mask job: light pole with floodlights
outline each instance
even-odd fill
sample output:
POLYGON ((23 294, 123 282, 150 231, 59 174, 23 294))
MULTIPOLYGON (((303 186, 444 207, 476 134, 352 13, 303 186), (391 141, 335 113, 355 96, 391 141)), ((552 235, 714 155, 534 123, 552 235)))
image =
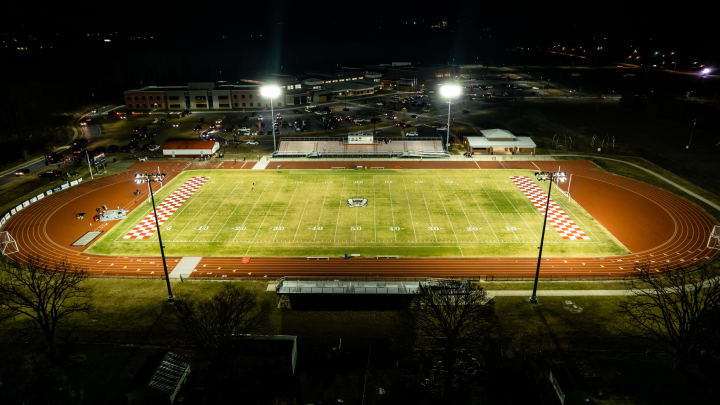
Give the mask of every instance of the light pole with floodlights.
POLYGON ((449 142, 450 122, 451 104, 451 100, 461 95, 462 91, 461 85, 453 84, 445 84, 440 86, 440 93, 442 97, 447 98, 448 102, 448 117, 446 139, 446 149, 449 153, 449 142))
POLYGON ((159 225, 152 187, 152 182, 157 182, 162 183, 166 175, 165 173, 151 173, 139 174, 139 173, 135 175, 135 183, 137 184, 148 183, 149 192, 151 199, 158 237, 163 266, 168 293, 168 301, 172 302, 174 299, 170 284, 167 266, 159 225))
POLYGON ((543 247, 550 200, 553 181, 565 182, 566 178, 566 172, 535 172, 535 175, 538 181, 549 181, 549 185, 543 223, 539 252, 533 289, 532 295, 530 299, 530 304, 537 304, 538 302, 536 293, 537 289, 543 247))
POLYGON ((275 134, 275 120, 273 103, 273 99, 277 98, 280 95, 281 91, 280 87, 276 85, 267 85, 260 88, 261 94, 264 97, 270 99, 271 113, 271 121, 273 139, 274 153, 277 149, 275 134))

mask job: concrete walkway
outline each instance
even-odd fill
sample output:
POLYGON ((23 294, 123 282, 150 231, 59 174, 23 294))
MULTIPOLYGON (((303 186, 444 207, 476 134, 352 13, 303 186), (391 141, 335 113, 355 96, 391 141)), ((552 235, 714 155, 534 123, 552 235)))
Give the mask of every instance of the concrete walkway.
MULTIPOLYGON (((537 290, 537 297, 559 297, 582 296, 631 296, 636 295, 630 290, 626 290, 619 289, 615 290, 537 290)), ((486 290, 488 297, 525 297, 530 298, 532 294, 532 290, 486 290)))

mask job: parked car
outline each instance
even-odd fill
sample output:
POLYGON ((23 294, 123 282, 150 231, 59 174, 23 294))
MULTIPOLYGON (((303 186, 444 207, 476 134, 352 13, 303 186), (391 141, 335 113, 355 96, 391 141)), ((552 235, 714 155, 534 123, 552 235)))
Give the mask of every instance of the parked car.
POLYGON ((176 122, 172 124, 173 129, 174 128, 178 128, 180 125, 180 124, 176 122))
POLYGON ((146 146, 146 149, 149 151, 156 151, 160 149, 161 147, 160 145, 154 144, 150 144, 146 146))
POLYGON ((193 130, 194 131, 199 131, 201 130, 201 126, 200 125, 196 125, 193 130))
POLYGON ((407 132, 406 135, 408 137, 414 137, 418 136, 418 132, 414 131, 410 131, 412 132, 407 132))
POLYGON ((13 174, 16 176, 23 176, 29 173, 31 171, 27 168, 24 168, 20 169, 13 174))
POLYGON ((245 143, 245 144, 250 145, 259 145, 259 142, 251 140, 246 142, 245 143))

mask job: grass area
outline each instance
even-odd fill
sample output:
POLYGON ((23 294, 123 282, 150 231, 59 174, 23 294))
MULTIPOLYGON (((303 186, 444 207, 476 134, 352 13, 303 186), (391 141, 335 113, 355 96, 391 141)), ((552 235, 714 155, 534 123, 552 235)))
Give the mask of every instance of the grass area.
MULTIPOLYGON (((183 172, 160 191, 157 200, 161 202, 191 177, 207 176, 209 180, 162 225, 166 254, 182 256, 286 256, 341 255, 346 252, 367 255, 395 255, 415 257, 452 256, 534 256, 543 217, 509 177, 531 173, 523 170, 468 171, 464 170, 378 170, 348 171, 312 170, 272 171, 207 171, 183 172), (348 207, 347 198, 367 198, 367 207, 348 207)), ((546 232, 545 253, 549 256, 601 256, 628 253, 597 221, 577 204, 561 198, 555 202, 590 236, 588 240, 565 240, 550 226, 546 232)), ((91 247, 88 252, 99 254, 143 255, 154 252, 156 234, 148 239, 124 239, 125 235, 148 214, 150 207, 147 203, 138 208, 91 247)))

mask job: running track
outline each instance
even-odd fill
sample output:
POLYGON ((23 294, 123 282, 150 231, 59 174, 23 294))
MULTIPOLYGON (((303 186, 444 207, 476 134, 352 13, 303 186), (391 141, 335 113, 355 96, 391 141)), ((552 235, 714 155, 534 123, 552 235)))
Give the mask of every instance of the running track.
MULTIPOLYGON (((713 219, 694 204, 674 194, 634 180, 604 172, 588 161, 530 162, 485 162, 397 161, 379 162, 285 161, 268 165, 268 169, 327 168, 353 164, 377 167, 410 169, 417 168, 512 169, 556 170, 560 164, 563 170, 573 174, 571 195, 633 253, 625 256, 593 258, 543 258, 541 278, 597 278, 622 277, 632 274, 637 263, 646 263, 656 269, 670 269, 690 266, 709 260, 716 251, 706 249, 707 239, 714 223, 713 219)), ((157 277, 163 275, 160 257, 99 256, 84 253, 82 248, 74 248, 69 245, 87 231, 97 229, 107 230, 113 224, 92 222, 95 208, 105 204, 109 207, 134 208, 147 198, 146 187, 134 184, 133 176, 136 171, 156 170, 158 163, 137 163, 128 173, 115 175, 84 183, 46 198, 26 208, 10 220, 5 227, 17 240, 20 250, 14 257, 22 261, 32 256, 40 256, 75 264, 87 270, 91 276, 126 276, 157 277), (76 220, 74 212, 86 212, 85 220, 76 220), (137 198, 132 192, 139 187, 144 193, 137 198)), ((537 258, 461 258, 355 259, 307 260, 303 258, 252 258, 249 263, 242 263, 241 257, 208 257, 201 260, 193 277, 223 278, 232 277, 335 276, 530 278, 534 276, 537 258)), ((158 164, 169 180, 183 170, 197 168, 250 169, 253 164, 238 162, 162 162, 158 164)), ((170 256, 167 266, 170 272, 181 258, 170 256)))

